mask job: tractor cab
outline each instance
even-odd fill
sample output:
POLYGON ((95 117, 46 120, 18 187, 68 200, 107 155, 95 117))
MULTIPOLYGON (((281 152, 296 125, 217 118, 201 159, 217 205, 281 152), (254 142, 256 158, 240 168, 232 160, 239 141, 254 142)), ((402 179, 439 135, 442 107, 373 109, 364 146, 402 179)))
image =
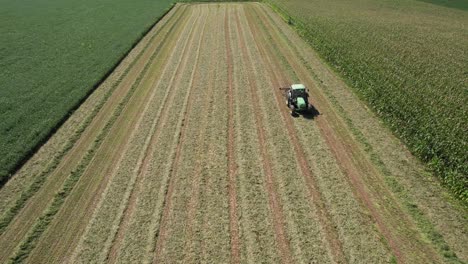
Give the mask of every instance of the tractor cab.
POLYGON ((307 111, 309 108, 308 95, 306 87, 302 84, 292 84, 288 90, 287 93, 287 104, 290 109, 294 112, 295 111, 307 111))

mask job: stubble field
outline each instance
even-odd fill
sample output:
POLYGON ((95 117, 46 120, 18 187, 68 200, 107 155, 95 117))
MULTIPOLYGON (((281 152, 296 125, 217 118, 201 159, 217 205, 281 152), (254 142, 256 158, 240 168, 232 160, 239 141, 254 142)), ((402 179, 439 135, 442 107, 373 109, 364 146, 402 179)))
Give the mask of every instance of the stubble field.
POLYGON ((287 25, 281 18, 265 5, 257 3, 212 4, 178 4, 142 41, 50 140, 24 165, 0 191, 0 262, 59 263, 145 262, 162 263, 246 263, 392 263, 460 263, 468 260, 466 209, 445 195, 443 189, 425 173, 423 167, 359 101, 346 86, 287 25), (284 87, 293 82, 301 82, 310 88, 311 101, 320 114, 292 118, 277 87, 284 87))

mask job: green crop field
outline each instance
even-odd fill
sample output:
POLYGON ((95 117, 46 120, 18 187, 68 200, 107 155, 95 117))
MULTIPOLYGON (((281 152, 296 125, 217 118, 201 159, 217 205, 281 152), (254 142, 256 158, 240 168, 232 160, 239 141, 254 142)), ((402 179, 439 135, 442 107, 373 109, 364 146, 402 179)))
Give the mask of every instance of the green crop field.
POLYGON ((83 1, 55 0, 25 1, 0 0, 0 167, 0 186, 8 180, 10 174, 54 131, 80 103, 120 60, 141 37, 171 5, 171 0, 141 0, 137 1, 121 0, 87 0, 83 1))
POLYGON ((356 1, 331 0, 269 0, 312 46, 326 62, 330 64, 404 142, 414 154, 427 163, 462 200, 468 200, 468 74, 468 31, 466 26, 468 22, 467 1, 426 0, 422 1, 403 0, 393 1, 362 0, 356 1))

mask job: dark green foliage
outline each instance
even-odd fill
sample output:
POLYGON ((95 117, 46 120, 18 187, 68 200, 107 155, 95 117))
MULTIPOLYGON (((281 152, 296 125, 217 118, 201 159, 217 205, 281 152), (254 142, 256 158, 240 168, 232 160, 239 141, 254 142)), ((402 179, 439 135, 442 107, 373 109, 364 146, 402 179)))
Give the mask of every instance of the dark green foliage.
POLYGON ((107 76, 121 59, 171 5, 172 0, 140 0, 136 1, 122 0, 75 1, 61 0, 20 1, 0 0, 0 121, 0 186, 4 184, 12 173, 34 152, 83 100, 103 78, 107 76))
POLYGON ((362 0, 358 2, 339 0, 316 0, 312 1, 296 0, 289 1, 279 0, 270 0, 287 17, 291 18, 296 29, 345 80, 368 104, 406 144, 412 152, 429 165, 454 192, 461 199, 468 203, 468 71, 468 41, 466 28, 462 26, 468 22, 468 12, 408 0, 392 1, 362 0))

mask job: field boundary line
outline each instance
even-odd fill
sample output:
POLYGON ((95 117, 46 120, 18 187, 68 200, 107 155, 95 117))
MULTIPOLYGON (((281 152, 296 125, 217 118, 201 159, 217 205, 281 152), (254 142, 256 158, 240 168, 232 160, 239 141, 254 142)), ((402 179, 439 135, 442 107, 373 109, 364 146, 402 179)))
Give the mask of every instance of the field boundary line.
POLYGON ((126 105, 131 98, 136 88, 137 87, 133 87, 120 104, 116 111, 109 122, 94 141, 93 146, 88 149, 85 156, 78 165, 78 169, 74 170, 67 178, 62 186, 61 190, 55 194, 52 200, 44 210, 41 217, 38 218, 28 233, 24 239, 23 237, 21 244, 14 254, 14 256, 10 258, 10 261, 14 263, 21 262, 25 260, 36 246, 38 240, 51 223, 65 201, 79 181, 82 175, 86 173, 89 164, 93 162, 96 152, 98 152, 103 142, 120 115, 124 110, 126 105))
MULTIPOLYGON (((202 42, 205 36, 205 28, 207 20, 205 13, 205 19, 197 46, 197 50, 195 62, 188 87, 189 87, 189 91, 187 93, 184 104, 185 106, 181 125, 182 127, 178 136, 177 149, 176 147, 175 157, 171 166, 169 184, 164 201, 163 211, 161 217, 160 223, 157 232, 156 237, 155 250, 152 262, 157 263, 161 256, 168 230, 166 230, 169 219, 169 215, 172 209, 172 197, 177 178, 178 166, 181 157, 182 147, 186 134, 185 134, 188 121, 187 116, 188 111, 191 107, 193 96, 193 80, 199 61, 199 55, 202 42)), ((188 58, 187 54, 184 54, 185 60, 184 67, 185 69, 188 58)), ((196 25, 200 26, 200 22, 197 21, 196 25)), ((192 31, 192 36, 194 35, 194 31, 192 31)), ((193 37, 190 42, 193 42, 193 37)))
POLYGON ((233 92, 233 76, 232 53, 230 42, 229 16, 228 15, 229 9, 226 7, 224 22, 224 28, 226 47, 228 82, 228 143, 227 147, 228 151, 228 187, 229 203, 231 250, 231 263, 240 263, 240 253, 239 230, 237 207, 236 174, 237 166, 234 152, 235 148, 234 127, 234 104, 235 104, 233 92))
MULTIPOLYGON (((328 212, 324 201, 316 182, 315 177, 311 171, 308 162, 304 156, 304 151, 299 143, 293 124, 284 107, 281 107, 283 98, 281 94, 276 90, 275 93, 276 104, 288 131, 289 139, 293 146, 301 173, 305 180, 310 197, 309 199, 317 210, 317 215, 319 219, 319 222, 323 229, 326 240, 329 245, 330 252, 335 262, 340 263, 345 263, 347 262, 337 230, 331 225, 333 223, 332 218, 328 212)), ((275 63, 268 51, 259 43, 267 43, 267 42, 259 40, 259 36, 253 33, 252 35, 255 41, 258 52, 263 55, 262 60, 264 65, 267 65, 269 75, 273 85, 276 87, 281 87, 278 79, 275 73, 274 67, 275 63)), ((248 24, 249 24, 251 32, 253 32, 252 27, 255 23, 251 18, 248 24)), ((264 30, 257 30, 266 34, 264 30)))
MULTIPOLYGON (((285 223, 283 211, 281 204, 275 185, 276 185, 272 170, 271 158, 267 152, 265 144, 265 134, 263 129, 265 126, 263 118, 259 113, 261 112, 258 104, 253 103, 254 111, 253 110, 256 123, 257 136, 261 150, 261 157, 263 169, 266 179, 266 186, 271 213, 272 213, 276 239, 281 258, 283 263, 293 263, 293 260, 288 239, 286 230, 284 229, 285 223)), ((238 40, 240 44, 242 56, 249 66, 253 68, 252 63, 243 44, 245 40, 242 34, 242 30, 239 25, 238 20, 238 16, 236 16, 236 23, 235 23, 237 30, 236 32, 239 36, 238 40)), ((257 86, 256 82, 249 70, 247 75, 250 86, 251 100, 254 102, 258 102, 257 86)))

